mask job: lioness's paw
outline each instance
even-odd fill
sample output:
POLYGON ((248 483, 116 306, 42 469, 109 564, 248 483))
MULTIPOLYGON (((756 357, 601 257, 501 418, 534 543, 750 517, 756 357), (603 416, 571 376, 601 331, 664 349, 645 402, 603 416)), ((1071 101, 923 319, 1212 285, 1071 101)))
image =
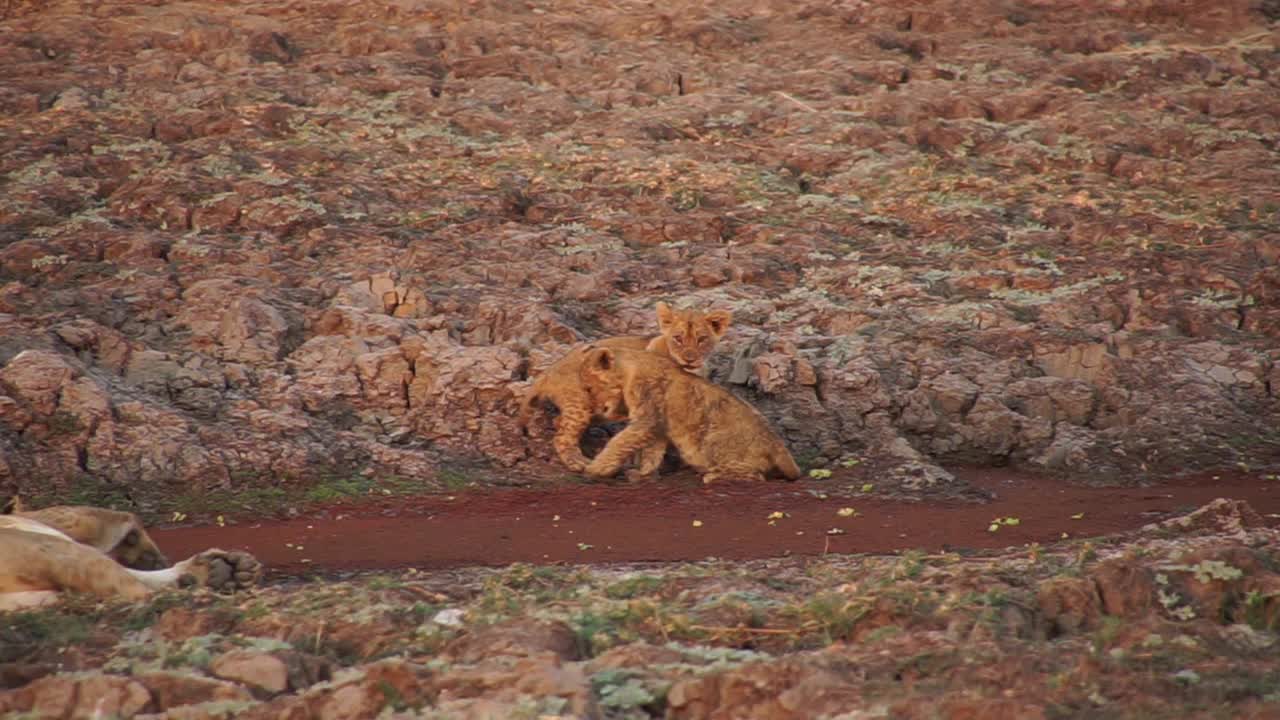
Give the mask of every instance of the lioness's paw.
POLYGON ((184 570, 198 585, 216 590, 234 591, 252 587, 260 580, 263 569, 261 563, 250 554, 240 551, 225 551, 218 549, 211 549, 200 553, 188 560, 184 570))

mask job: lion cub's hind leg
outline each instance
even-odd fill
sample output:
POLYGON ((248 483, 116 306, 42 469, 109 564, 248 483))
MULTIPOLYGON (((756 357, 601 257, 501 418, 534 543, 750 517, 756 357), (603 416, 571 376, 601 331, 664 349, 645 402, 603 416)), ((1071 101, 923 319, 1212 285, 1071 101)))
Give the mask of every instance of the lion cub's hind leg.
POLYGON ((735 467, 731 466, 725 467, 719 467, 702 475, 703 484, 708 484, 733 480, 741 480, 755 482, 763 482, 765 478, 764 474, 748 465, 735 467))
POLYGON ((636 474, 642 476, 650 476, 655 474, 663 462, 668 445, 667 439, 659 439, 638 451, 636 455, 637 463, 636 474))

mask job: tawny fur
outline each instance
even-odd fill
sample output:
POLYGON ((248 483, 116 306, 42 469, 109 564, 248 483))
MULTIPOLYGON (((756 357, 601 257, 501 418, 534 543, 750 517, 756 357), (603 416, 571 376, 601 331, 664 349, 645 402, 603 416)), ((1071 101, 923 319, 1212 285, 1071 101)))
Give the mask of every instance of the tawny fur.
POLYGON ((660 334, 649 342, 645 350, 667 356, 684 370, 705 377, 704 362, 727 331, 731 321, 731 314, 724 310, 714 310, 706 313, 696 310, 674 310, 664 302, 658 302, 655 308, 659 324, 660 334))
POLYGON ((621 348, 591 347, 583 351, 581 376, 584 389, 602 406, 626 405, 630 419, 626 428, 610 440, 603 450, 587 465, 586 473, 596 476, 611 476, 634 454, 641 453, 639 472, 646 475, 655 471, 662 457, 653 458, 646 450, 664 439, 675 445, 685 463, 703 473, 704 483, 730 477, 761 480, 774 470, 789 479, 797 479, 801 473, 784 443, 772 430, 763 416, 747 403, 713 383, 680 370, 674 363, 660 355, 621 348))
POLYGON ((139 600, 160 589, 192 585, 234 590, 255 584, 261 575, 261 565, 249 553, 209 549, 170 567, 133 514, 85 506, 59 506, 36 511, 21 511, 0 515, 0 611, 29 607, 55 601, 61 592, 80 592, 106 599, 139 600))
MULTIPOLYGON (((582 361, 586 345, 576 346, 539 376, 526 393, 522 402, 518 422, 525 429, 542 402, 553 402, 560 411, 552 444, 560 460, 573 471, 583 471, 589 462, 580 449, 581 436, 594 420, 609 422, 625 420, 628 414, 624 404, 611 405, 590 396, 589 390, 581 384, 582 361)), ((731 316, 727 311, 674 310, 662 301, 655 307, 661 333, 656 336, 622 336, 596 341, 595 346, 635 350, 644 350, 667 357, 687 372, 704 373, 704 361, 730 326, 731 316)), ((643 462, 660 464, 667 443, 659 441, 644 452, 643 462)))
POLYGON ((155 570, 167 567, 171 564, 149 536, 140 520, 132 513, 87 506, 57 506, 36 510, 24 510, 19 504, 13 511, 14 516, 32 519, 59 530, 76 542, 93 547, 126 567, 142 570, 155 570))

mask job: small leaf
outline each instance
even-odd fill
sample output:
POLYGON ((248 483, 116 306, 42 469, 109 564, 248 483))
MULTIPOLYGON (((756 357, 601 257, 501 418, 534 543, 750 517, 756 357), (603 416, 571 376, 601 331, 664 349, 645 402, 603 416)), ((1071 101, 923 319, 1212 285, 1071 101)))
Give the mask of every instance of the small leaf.
POLYGON ((773 511, 766 519, 774 520, 781 519, 789 516, 788 513, 781 511, 773 511))
POLYGON ((831 535, 841 535, 846 534, 845 530, 838 528, 832 528, 828 530, 827 529, 826 534, 831 535))
POLYGON ((832 472, 827 469, 817 468, 809 471, 810 478, 819 479, 826 479, 832 477, 832 472))
POLYGON ((1084 518, 1085 512, 1081 512, 1071 515, 1071 519, 1079 520, 1084 518))
POLYGON ((858 513, 854 508, 850 507, 845 507, 838 510, 836 514, 841 517, 849 517, 854 516, 858 513))
POLYGON ((999 524, 993 521, 988 528, 988 532, 996 532, 999 528, 999 524))
POLYGON ((696 519, 692 521, 692 526, 695 527, 701 527, 703 524, 701 520, 696 520, 696 519))
POLYGON ((874 485, 870 483, 866 483, 861 486, 861 492, 865 493, 870 492, 874 489, 874 485))
POLYGON ((580 542, 576 545, 580 551, 588 550, 593 548, 593 545, 584 542, 580 542))

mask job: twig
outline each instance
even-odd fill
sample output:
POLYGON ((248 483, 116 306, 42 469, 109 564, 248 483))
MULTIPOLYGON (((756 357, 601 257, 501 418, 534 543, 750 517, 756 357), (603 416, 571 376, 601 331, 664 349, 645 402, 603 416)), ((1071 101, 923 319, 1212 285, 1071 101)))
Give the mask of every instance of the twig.
POLYGON ((688 625, 689 629, 720 633, 733 633, 735 632, 757 634, 777 635, 794 634, 802 632, 803 628, 759 628, 688 625))
POLYGON ((726 143, 729 144, 760 152, 766 152, 770 150, 769 148, 735 140, 725 140, 726 143))
POLYGON ((789 101, 801 108, 809 112, 814 113, 820 112, 819 110, 808 104, 782 91, 775 91, 776 94, 789 101))

